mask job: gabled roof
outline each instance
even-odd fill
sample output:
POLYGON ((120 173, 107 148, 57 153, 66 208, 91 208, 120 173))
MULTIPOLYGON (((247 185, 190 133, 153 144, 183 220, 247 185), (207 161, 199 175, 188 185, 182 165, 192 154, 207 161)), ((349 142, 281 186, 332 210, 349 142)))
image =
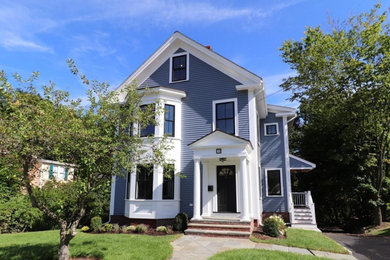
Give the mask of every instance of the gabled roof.
MULTIPOLYGON (((125 86, 134 82, 141 84, 173 54, 177 49, 181 48, 217 69, 241 83, 244 86, 248 86, 252 87, 255 86, 258 91, 261 91, 264 96, 258 97, 265 101, 265 93, 262 78, 220 55, 177 31, 166 41, 138 68, 115 90, 120 92, 125 86)), ((120 101, 124 100, 126 95, 125 93, 121 93, 120 97, 120 101)), ((264 104, 264 110, 266 105, 264 104)))
POLYGON ((250 141, 241 137, 228 134, 222 131, 216 130, 215 130, 189 144, 187 145, 193 149, 209 147, 221 147, 232 146, 230 147, 239 146, 250 146, 250 149, 254 149, 250 141))
POLYGON ((315 168, 316 168, 316 164, 313 163, 298 157, 290 154, 289 156, 290 158, 290 170, 297 172, 301 171, 302 172, 309 171, 315 168))

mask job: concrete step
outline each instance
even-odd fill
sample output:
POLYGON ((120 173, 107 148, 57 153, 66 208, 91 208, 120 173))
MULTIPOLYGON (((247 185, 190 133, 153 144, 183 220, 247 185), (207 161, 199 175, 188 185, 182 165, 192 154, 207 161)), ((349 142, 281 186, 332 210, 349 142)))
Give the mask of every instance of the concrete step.
POLYGON ((249 238, 250 234, 250 232, 243 231, 223 230, 200 229, 192 229, 192 228, 184 231, 185 234, 194 235, 213 236, 231 237, 248 238, 249 238))
POLYGON ((250 232, 250 225, 245 225, 239 224, 241 225, 231 224, 219 224, 211 223, 213 224, 201 223, 195 223, 191 222, 188 224, 188 228, 191 229, 195 229, 214 230, 228 230, 241 231, 245 231, 250 232))
POLYGON ((306 217, 294 216, 294 219, 297 220, 312 220, 312 217, 306 217))
POLYGON ((294 212, 304 213, 308 212, 309 213, 312 211, 309 209, 304 209, 306 208, 302 209, 298 209, 296 208, 295 207, 294 212))

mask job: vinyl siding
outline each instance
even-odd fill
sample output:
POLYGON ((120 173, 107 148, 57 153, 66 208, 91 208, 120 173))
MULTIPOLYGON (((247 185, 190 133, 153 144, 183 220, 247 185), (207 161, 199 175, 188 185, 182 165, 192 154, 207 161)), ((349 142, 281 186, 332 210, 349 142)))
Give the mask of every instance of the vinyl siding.
POLYGON ((287 196, 286 171, 285 164, 284 141, 284 130, 283 125, 282 118, 276 118, 274 113, 269 113, 266 119, 260 120, 260 127, 261 157, 261 164, 262 168, 261 172, 262 176, 262 182, 263 212, 288 212, 287 201, 287 196), (283 192, 283 197, 266 197, 266 188, 265 169, 268 168, 281 168, 282 172, 283 186, 282 184, 283 192), (264 134, 265 130, 264 123, 278 123, 279 135, 275 136, 265 136, 264 134))
POLYGON ((192 218, 193 212, 192 204, 193 200, 193 153, 187 145, 212 131, 212 101, 215 100, 231 98, 237 98, 238 102, 238 108, 239 136, 249 140, 248 103, 248 96, 247 91, 237 91, 235 86, 241 83, 231 78, 225 74, 190 54, 189 80, 187 81, 169 84, 169 59, 149 77, 146 81, 141 84, 141 87, 163 86, 185 91, 187 93, 187 97, 183 99, 182 112, 182 153, 181 164, 182 166, 181 173, 187 177, 181 179, 181 211, 185 212, 192 218))
POLYGON ((126 182, 125 178, 118 176, 116 176, 115 181, 115 192, 114 211, 114 215, 124 215, 125 207, 126 184, 126 182))

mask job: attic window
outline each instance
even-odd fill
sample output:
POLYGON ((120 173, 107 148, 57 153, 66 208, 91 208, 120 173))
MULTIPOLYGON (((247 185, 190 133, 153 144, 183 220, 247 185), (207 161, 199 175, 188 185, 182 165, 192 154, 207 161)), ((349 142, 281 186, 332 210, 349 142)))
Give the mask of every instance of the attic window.
POLYGON ((175 55, 171 57, 170 68, 171 71, 170 76, 170 81, 171 83, 176 82, 187 80, 188 80, 188 53, 181 53, 175 55))
POLYGON ((265 136, 267 136, 278 135, 279 134, 278 129, 278 124, 276 123, 269 123, 271 124, 266 124, 264 125, 265 129, 265 136))

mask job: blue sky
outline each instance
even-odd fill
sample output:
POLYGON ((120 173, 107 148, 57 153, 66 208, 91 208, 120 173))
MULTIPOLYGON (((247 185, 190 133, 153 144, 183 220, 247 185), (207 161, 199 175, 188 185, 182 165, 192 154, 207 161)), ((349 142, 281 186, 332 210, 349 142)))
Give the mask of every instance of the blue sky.
MULTIPOLYGON (((69 58, 74 59, 80 70, 91 79, 106 80, 115 88, 161 45, 176 30, 205 45, 211 45, 213 50, 262 77, 266 85, 268 103, 272 104, 298 106, 288 102, 289 93, 281 92, 279 86, 282 79, 293 73, 287 64, 283 63, 278 50, 284 40, 292 39, 297 40, 302 39, 305 26, 319 26, 329 31, 328 16, 334 19, 343 20, 349 17, 371 9, 376 1, 362 0, 331 0, 219 1, 186 1, 152 0, 105 1, 101 0, 31 1, 1 0, 0 17, 0 69, 10 74, 17 72, 26 77, 33 71, 41 71, 40 84, 50 81, 57 83, 57 87, 69 91, 73 97, 85 97, 85 89, 77 78, 70 73, 65 60, 69 58)), ((388 8, 390 1, 382 1, 382 6, 388 8)))

